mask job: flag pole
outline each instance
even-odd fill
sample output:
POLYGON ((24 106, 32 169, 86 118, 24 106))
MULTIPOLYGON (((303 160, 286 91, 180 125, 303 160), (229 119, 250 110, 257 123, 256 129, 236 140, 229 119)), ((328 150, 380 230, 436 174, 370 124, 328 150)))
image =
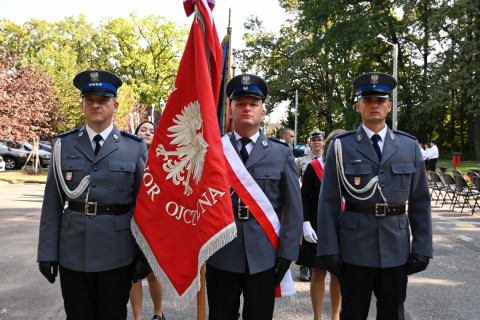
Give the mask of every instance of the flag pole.
POLYGON ((200 277, 201 285, 200 289, 197 294, 197 319, 200 320, 205 320, 205 313, 206 315, 205 306, 205 264, 203 264, 200 271, 200 277))
POLYGON ((224 112, 223 117, 223 133, 226 133, 230 131, 229 118, 229 100, 226 96, 226 85, 230 78, 231 55, 231 49, 232 45, 231 41, 232 39, 231 35, 232 33, 232 29, 230 25, 231 19, 231 9, 229 9, 229 15, 227 31, 227 37, 229 42, 227 50, 225 65, 225 76, 223 90, 224 90, 223 95, 224 98, 223 103, 223 108, 224 112))

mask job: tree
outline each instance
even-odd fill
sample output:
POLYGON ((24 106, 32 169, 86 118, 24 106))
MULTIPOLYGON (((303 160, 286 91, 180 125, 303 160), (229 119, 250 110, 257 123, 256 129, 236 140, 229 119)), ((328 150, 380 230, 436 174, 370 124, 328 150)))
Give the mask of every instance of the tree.
POLYGON ((48 135, 53 133, 51 129, 54 123, 63 120, 62 114, 59 111, 59 106, 58 99, 53 86, 51 77, 45 72, 40 70, 37 65, 33 64, 22 67, 19 64, 20 57, 16 56, 10 56, 4 52, 0 54, 0 137, 7 138, 20 142, 28 142, 35 138, 48 135))

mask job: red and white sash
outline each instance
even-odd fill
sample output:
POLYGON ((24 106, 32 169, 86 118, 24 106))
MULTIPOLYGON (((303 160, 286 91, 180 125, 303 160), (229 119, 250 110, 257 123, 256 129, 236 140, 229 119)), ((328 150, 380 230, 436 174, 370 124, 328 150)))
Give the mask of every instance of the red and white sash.
MULTIPOLYGON (((279 241, 279 237, 281 225, 277 215, 271 203, 263 191, 250 174, 231 143, 229 135, 225 134, 222 138, 223 147, 226 160, 226 168, 230 184, 241 199, 247 205, 257 221, 261 226, 274 247, 278 252, 279 241)), ((276 288, 276 292, 275 296, 278 298, 290 298, 281 302, 283 304, 289 304, 296 303, 296 293, 292 276, 290 270, 288 270, 281 282, 276 288)))
MULTIPOLYGON (((322 181, 323 177, 323 171, 324 173, 323 167, 324 169, 324 163, 321 159, 321 157, 319 157, 311 162, 311 164, 317 175, 320 181, 322 181)), ((345 201, 343 197, 342 198, 342 210, 346 209, 345 208, 345 201)))

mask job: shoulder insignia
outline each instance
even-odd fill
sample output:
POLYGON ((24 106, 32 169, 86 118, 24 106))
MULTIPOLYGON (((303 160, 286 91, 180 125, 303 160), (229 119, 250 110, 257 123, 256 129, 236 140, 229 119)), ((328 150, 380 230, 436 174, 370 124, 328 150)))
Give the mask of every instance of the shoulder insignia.
POLYGON ((123 131, 119 131, 124 135, 127 136, 138 141, 143 141, 143 138, 140 137, 130 133, 126 131, 122 130, 123 131))
POLYGON ((350 130, 352 131, 348 131, 344 133, 338 135, 333 138, 333 140, 337 139, 338 138, 342 138, 342 137, 350 135, 356 132, 356 130, 350 130))
POLYGON ((414 140, 416 140, 418 139, 414 136, 402 131, 396 130, 398 131, 393 131, 394 133, 403 135, 408 137, 414 140))
POLYGON ((286 141, 285 140, 274 137, 269 137, 269 140, 279 143, 286 146, 290 146, 290 144, 286 141))
POLYGON ((81 129, 76 128, 69 131, 65 132, 64 132, 58 135, 57 137, 63 137, 75 132, 79 131, 81 129))

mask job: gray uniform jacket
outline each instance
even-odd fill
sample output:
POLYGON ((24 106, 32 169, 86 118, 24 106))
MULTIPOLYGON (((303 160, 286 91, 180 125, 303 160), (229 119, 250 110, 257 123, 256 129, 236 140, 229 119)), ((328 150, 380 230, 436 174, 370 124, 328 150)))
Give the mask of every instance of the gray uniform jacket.
MULTIPOLYGON (((247 260, 250 274, 261 272, 274 267, 277 256, 290 260, 296 260, 298 256, 299 242, 301 235, 303 218, 302 213, 302 206, 299 183, 292 151, 292 147, 279 141, 270 140, 260 130, 260 135, 253 148, 245 165, 247 169, 270 201, 280 220, 283 210, 284 216, 279 237, 279 248, 277 252, 260 225, 255 219, 241 220, 237 219, 238 197, 236 193, 232 193, 233 212, 237 229, 237 237, 209 258, 207 263, 218 269, 241 273, 245 273, 247 260)), ((235 149, 239 152, 234 134, 230 132, 230 139, 235 149)))
MULTIPOLYGON (((318 255, 340 254, 343 261, 355 265, 371 267, 385 268, 403 265, 407 262, 410 252, 432 257, 432 230, 430 200, 425 168, 419 146, 415 138, 404 133, 387 130, 380 164, 369 138, 361 126, 355 131, 351 131, 337 137, 342 142, 343 170, 349 183, 358 190, 366 186, 371 179, 378 175, 381 189, 389 204, 405 204, 408 200, 408 214, 375 217, 374 215, 341 210, 341 200, 342 194, 347 203, 370 205, 383 202, 378 189, 369 200, 357 200, 339 186, 340 179, 337 175, 334 145, 335 139, 331 144, 327 156, 318 205, 318 238, 317 251, 318 255), (412 239, 410 244, 410 230, 412 239)), ((371 192, 355 195, 363 198, 371 192)))
POLYGON ((84 272, 98 272, 118 268, 131 264, 136 253, 136 244, 129 228, 136 197, 142 181, 147 154, 145 142, 140 138, 119 130, 115 126, 96 157, 85 128, 60 135, 57 139, 61 139, 61 165, 62 177, 70 190, 75 190, 85 176, 90 175, 90 184, 77 199, 72 199, 67 196, 54 176, 55 162, 50 165, 41 215, 37 261, 58 261, 64 267, 72 270, 84 272), (64 207, 65 201, 85 202, 88 193, 88 202, 96 202, 104 204, 132 205, 131 211, 122 215, 100 215, 91 217, 64 207))

